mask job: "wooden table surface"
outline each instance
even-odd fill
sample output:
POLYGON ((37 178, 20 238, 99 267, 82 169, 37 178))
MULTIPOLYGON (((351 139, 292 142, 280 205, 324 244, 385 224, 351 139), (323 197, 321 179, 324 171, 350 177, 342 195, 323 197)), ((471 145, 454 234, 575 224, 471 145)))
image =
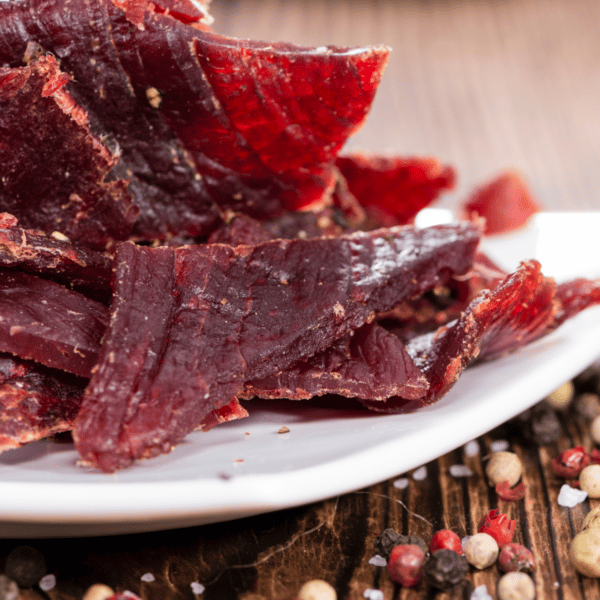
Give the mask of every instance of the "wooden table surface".
MULTIPOLYGON (((508 167, 520 169, 547 210, 597 210, 600 206, 600 44, 596 25, 600 20, 600 2, 593 0, 213 0, 214 28, 222 34, 312 44, 362 45, 383 43, 394 49, 372 111, 364 128, 352 140, 349 147, 414 155, 433 155, 458 168, 459 188, 442 202, 451 206, 479 182, 508 167)), ((462 447, 426 465, 427 477, 420 481, 401 473, 389 481, 308 506, 221 524, 154 533, 70 540, 0 540, 0 563, 17 544, 28 543, 43 552, 58 584, 44 596, 38 589, 21 593, 23 598, 49 597, 55 600, 80 600, 88 585, 99 581, 119 590, 129 589, 148 600, 290 600, 307 579, 322 578, 334 585, 339 599, 361 599, 368 588, 381 588, 386 600, 469 598, 468 584, 438 595, 423 586, 407 590, 393 585, 385 570, 370 564, 375 536, 387 527, 429 538, 435 529, 451 528, 461 536, 473 533, 480 517, 496 505, 518 520, 516 539, 532 549, 538 566, 534 576, 539 600, 600 598, 599 583, 576 575, 567 558, 568 545, 587 511, 599 501, 586 502, 571 510, 557 506, 557 496, 561 482, 554 476, 549 463, 559 450, 581 443, 591 448, 586 426, 569 414, 563 417, 564 436, 546 447, 526 441, 514 421, 479 438, 480 454, 468 457, 462 447), (493 440, 505 439, 524 462, 525 501, 500 504, 483 476, 484 461, 493 440), (475 474, 466 478, 451 477, 449 467, 458 463, 468 465, 475 474), (203 595, 195 596, 189 583, 198 581, 206 587, 203 595), (394 487, 394 480, 407 476, 407 488, 394 487), (154 576, 152 583, 140 580, 146 572, 154 576)), ((494 599, 498 570, 471 571, 468 580, 474 586, 485 584, 494 599)))

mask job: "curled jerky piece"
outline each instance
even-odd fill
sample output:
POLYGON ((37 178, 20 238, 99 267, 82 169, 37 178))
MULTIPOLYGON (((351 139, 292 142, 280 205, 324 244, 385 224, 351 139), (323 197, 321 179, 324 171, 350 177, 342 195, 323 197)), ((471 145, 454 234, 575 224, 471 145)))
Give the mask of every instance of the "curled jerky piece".
POLYGON ((0 452, 42 439, 51 435, 70 430, 80 406, 87 380, 80 378, 5 354, 0 354, 0 452))
POLYGON ((122 240, 128 237, 137 212, 131 205, 131 199, 126 192, 127 182, 123 180, 107 181, 106 176, 118 160, 98 137, 92 136, 88 123, 88 115, 64 88, 72 76, 60 71, 53 56, 41 56, 25 67, 17 68, 0 68, 0 209, 16 215, 23 227, 51 232, 60 231, 80 246, 103 250, 111 240, 122 240))
POLYGON ((30 359, 50 367, 63 370, 88 378, 97 358, 101 338, 108 324, 108 311, 107 307, 57 283, 20 272, 0 269, 0 351, 10 353, 25 359, 30 359))
POLYGON ((136 459, 166 453, 199 425, 209 412, 222 406, 241 391, 244 381, 275 374, 297 361, 324 350, 338 338, 372 320, 375 312, 389 308, 404 298, 422 293, 455 273, 469 269, 480 235, 479 228, 466 224, 419 229, 401 227, 334 238, 266 242, 255 246, 232 247, 218 244, 154 249, 125 244, 118 246, 111 322, 73 434, 82 459, 108 472, 124 467, 136 459))
POLYGON ((243 397, 305 399, 326 394, 330 394, 374 400, 383 400, 396 395, 409 399, 419 398, 427 391, 428 384, 424 376, 414 364, 403 344, 397 337, 374 323, 370 323, 342 337, 325 350, 278 373, 265 378, 246 382, 243 397))

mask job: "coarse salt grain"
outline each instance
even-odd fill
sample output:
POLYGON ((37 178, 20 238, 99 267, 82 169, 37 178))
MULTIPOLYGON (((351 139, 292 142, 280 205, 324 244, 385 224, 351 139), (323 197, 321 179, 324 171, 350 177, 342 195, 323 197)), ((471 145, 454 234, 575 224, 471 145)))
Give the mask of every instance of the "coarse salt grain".
POLYGON ((456 478, 466 477, 470 477, 474 474, 472 470, 467 465, 459 464, 455 464, 450 466, 449 471, 451 475, 456 478))
POLYGON ((38 584, 39 588, 43 591, 49 591, 53 589, 56 585, 56 576, 53 574, 48 574, 41 578, 38 584))
POLYGON ((384 598, 383 592, 381 590, 369 588, 370 589, 365 590, 364 594, 363 594, 366 599, 369 600, 383 600, 384 598))
POLYGON ((488 593, 486 584, 482 584, 474 589, 470 596, 470 600, 493 600, 492 596, 488 593))
POLYGON ((200 583, 195 581, 190 584, 191 589, 193 594, 198 595, 203 594, 205 590, 205 586, 204 585, 200 583))
POLYGON ((475 440, 470 440, 464 447, 465 454, 469 457, 472 457, 478 455, 480 451, 480 447, 479 443, 475 440))
POLYGON ((426 479, 427 475, 427 470, 426 466, 421 466, 414 471, 412 475, 413 479, 417 481, 422 481, 426 479))
POLYGON ((379 567, 383 567, 387 566, 387 560, 383 557, 379 555, 375 555, 369 560, 369 564, 379 567))
POLYGON ((509 444, 507 440, 496 440, 491 443, 490 448, 493 452, 498 452, 505 451, 509 449, 509 444))
POLYGON ((563 484, 560 490, 558 497, 558 503, 560 506, 572 508, 578 504, 584 501, 587 497, 587 492, 572 487, 567 484, 563 484))
POLYGON ((409 483, 409 482, 408 478, 399 478, 393 482, 393 486, 398 489, 404 489, 408 487, 409 483))
POLYGON ((155 576, 151 573, 146 573, 140 577, 141 581, 150 583, 155 581, 155 576))

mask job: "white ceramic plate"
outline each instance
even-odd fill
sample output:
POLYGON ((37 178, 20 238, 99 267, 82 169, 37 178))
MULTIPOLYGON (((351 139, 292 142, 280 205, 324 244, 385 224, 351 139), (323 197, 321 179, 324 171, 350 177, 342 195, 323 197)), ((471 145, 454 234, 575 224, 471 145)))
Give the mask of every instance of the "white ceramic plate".
MULTIPOLYGON (((381 415, 354 408, 338 408, 311 402, 251 402, 248 407, 252 415, 247 419, 222 425, 206 433, 194 433, 169 455, 140 463, 122 472, 108 476, 76 466, 77 455, 70 444, 41 442, 0 455, 0 530, 4 537, 95 535, 155 530, 221 521, 303 504, 351 491, 408 471, 463 444, 526 409, 600 356, 600 309, 594 308, 583 313, 549 336, 512 356, 468 370, 447 396, 433 406, 403 415, 381 415), (290 433, 277 433, 285 425, 290 433)), ((514 268, 521 259, 533 257, 540 259, 546 273, 562 280, 578 276, 600 276, 600 214, 539 214, 528 228, 512 235, 486 240, 486 249, 503 267, 514 268)), ((430 210, 420 214, 419 223, 447 221, 450 213, 430 210)))

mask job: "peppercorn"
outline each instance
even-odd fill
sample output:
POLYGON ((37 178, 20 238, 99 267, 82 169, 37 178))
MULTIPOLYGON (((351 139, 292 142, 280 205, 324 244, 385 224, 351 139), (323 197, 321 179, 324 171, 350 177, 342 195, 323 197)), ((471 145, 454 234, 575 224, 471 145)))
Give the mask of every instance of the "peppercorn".
POLYGON ((323 580, 315 579, 307 582, 302 586, 297 596, 297 600, 336 600, 337 595, 333 587, 327 582, 323 580))
POLYGON ((508 481, 511 487, 515 485, 521 477, 522 471, 522 465, 518 455, 512 452, 500 451, 502 452, 494 452, 491 456, 486 466, 486 474, 488 478, 489 485, 494 486, 504 481, 508 481))
POLYGON ((469 569, 467 559, 452 550, 446 549, 441 549, 430 556, 424 567, 424 573, 427 583, 436 588, 442 590, 447 589, 461 582, 465 577, 469 569))
POLYGON ((416 545, 410 544, 396 546, 392 549, 387 567, 388 572, 392 581, 405 587, 412 587, 418 584, 422 580, 426 554, 416 545))
POLYGON ((27 588, 36 584, 46 573, 46 562, 44 556, 36 549, 30 546, 23 546, 17 547, 10 552, 6 559, 4 571, 5 575, 13 580, 21 587, 27 588))
POLYGON ((600 577, 600 529, 591 528, 580 532, 576 535, 572 541, 569 552, 569 556, 572 564, 576 570, 585 576, 595 578, 600 577))
POLYGON ((533 580, 524 572, 513 572, 507 573, 500 578, 497 589, 498 596, 498 600, 534 600, 535 596, 535 586, 533 580))
POLYGON ((590 425, 590 435, 592 439, 595 444, 600 444, 600 416, 596 416, 592 421, 590 425))
POLYGON ((437 551, 444 548, 453 550, 459 554, 464 554, 460 537, 454 532, 448 529, 444 529, 438 531, 433 535, 429 545, 429 552, 432 554, 437 551))
POLYGON ((562 434, 562 427, 558 418, 554 410, 549 407, 542 404, 538 404, 533 409, 531 415, 530 424, 531 434, 534 442, 540 445, 547 445, 556 441, 562 434))
POLYGON ((567 479, 578 478, 582 470, 591 462, 591 458, 582 446, 579 446, 565 450, 552 460, 552 465, 555 475, 567 479))
POLYGON ((464 548, 465 557, 469 563, 478 569, 483 569, 489 567, 497 560, 499 553, 499 546, 495 539, 490 535, 486 533, 478 533, 468 538, 465 543, 464 548))
POLYGON ((600 464, 592 464, 585 467, 581 472, 579 478, 579 486, 581 490, 587 492, 589 498, 600 498, 600 464))
POLYGON ((5 600, 18 600, 19 596, 19 588, 16 582, 11 579, 4 574, 0 574, 0 599, 5 600))
POLYGON ((107 600, 116 593, 109 586, 102 584, 92 584, 86 591, 82 599, 83 600, 107 600))
POLYGON ((592 509, 586 516, 582 524, 581 530, 592 529, 596 529, 600 528, 600 505, 592 509))
POLYGON ((479 524, 478 529, 478 533, 487 533, 495 539, 500 548, 511 542, 513 537, 516 526, 516 520, 509 520, 506 514, 499 513, 497 509, 492 509, 483 517, 479 524))
POLYGON ((575 394, 575 387, 572 381, 568 381, 544 398, 551 408, 558 410, 564 410, 570 406, 575 394))
POLYGON ((426 543, 421 537, 413 535, 403 535, 391 528, 386 528, 375 540, 374 545, 374 549, 377 554, 383 557, 387 560, 388 559, 393 548, 398 545, 406 545, 413 544, 418 546, 426 554, 428 550, 426 543))
POLYGON ((522 571, 527 572, 532 572, 535 567, 535 563, 533 555, 530 550, 517 543, 509 543, 502 548, 499 554, 498 561, 500 570, 504 572, 522 571))
POLYGON ((505 501, 515 501, 523 499, 525 495, 526 489, 526 485, 522 482, 511 488, 508 481, 504 481, 496 485, 495 489, 497 494, 499 498, 505 501))
POLYGON ((583 421, 590 421, 600 415, 600 396, 596 393, 587 392, 580 395, 575 399, 574 406, 577 414, 583 421))
POLYGON ((142 600, 139 596, 132 592, 128 590, 125 590, 125 591, 117 593, 107 599, 109 600, 142 600))

